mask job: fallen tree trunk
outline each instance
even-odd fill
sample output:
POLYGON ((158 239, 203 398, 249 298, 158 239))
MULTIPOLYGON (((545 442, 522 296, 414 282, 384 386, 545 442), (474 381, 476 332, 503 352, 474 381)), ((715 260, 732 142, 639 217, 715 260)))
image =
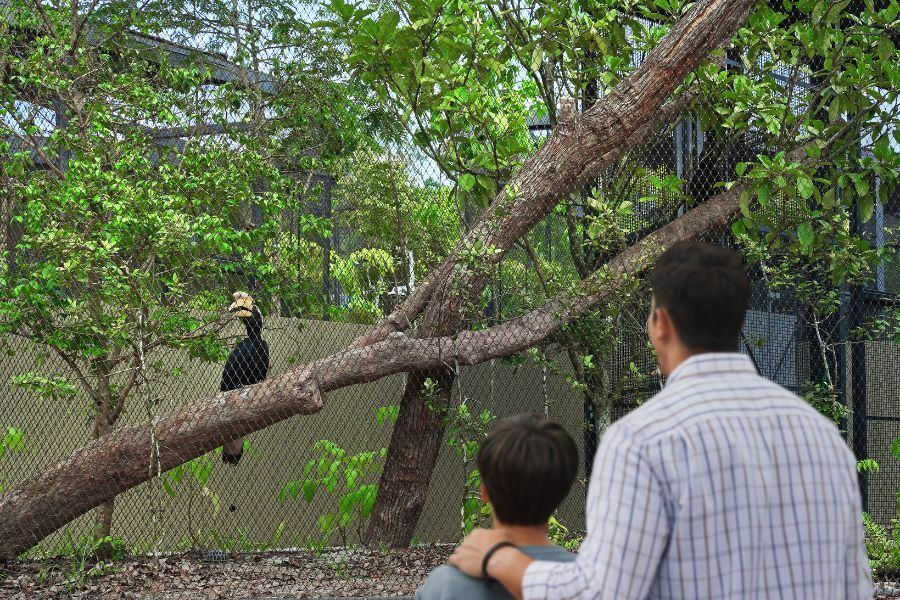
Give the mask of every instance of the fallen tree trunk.
MULTIPOLYGON (((493 268, 512 246, 544 218, 563 197, 582 188, 629 149, 634 148, 684 109, 684 97, 663 104, 710 52, 724 43, 745 19, 751 3, 747 0, 699 2, 680 20, 634 72, 580 116, 575 114, 574 103, 561 108, 556 129, 544 145, 521 167, 450 256, 412 297, 366 336, 356 342, 357 348, 381 339, 390 332, 405 329, 418 316, 416 337, 435 337, 451 335, 459 328, 464 308, 475 305, 493 268), (471 248, 482 248, 475 267, 465 258, 471 248)), ((452 370, 446 369, 410 373, 403 392, 370 522, 364 537, 368 545, 407 546, 412 539, 422 511, 445 428, 445 410, 452 382, 452 370), (426 377, 440 383, 439 392, 426 403, 422 386, 426 377)))

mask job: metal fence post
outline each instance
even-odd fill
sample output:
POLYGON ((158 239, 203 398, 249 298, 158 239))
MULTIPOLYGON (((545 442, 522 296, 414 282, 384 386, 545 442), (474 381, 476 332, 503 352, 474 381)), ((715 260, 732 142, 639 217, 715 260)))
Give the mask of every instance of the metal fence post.
MULTIPOLYGON (((851 368, 850 379, 853 422, 852 449, 858 461, 868 458, 867 395, 865 341, 853 339, 864 323, 865 315, 864 290, 858 285, 853 285, 849 291, 848 322, 847 340, 849 338, 851 368)), ((863 511, 868 511, 868 474, 863 470, 858 473, 859 482, 863 511)), ((862 230, 858 200, 854 200, 850 227, 852 236, 859 235, 862 230)))

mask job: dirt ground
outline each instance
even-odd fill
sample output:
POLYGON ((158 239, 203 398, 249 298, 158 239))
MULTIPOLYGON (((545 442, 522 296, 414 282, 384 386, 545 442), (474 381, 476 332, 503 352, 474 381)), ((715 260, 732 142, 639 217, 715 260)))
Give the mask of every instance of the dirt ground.
MULTIPOLYGON (((58 598, 191 600, 236 599, 252 598, 285 600, 300 598, 372 598, 411 597, 431 570, 446 562, 453 546, 443 546, 393 550, 383 552, 362 548, 327 551, 319 555, 308 551, 277 553, 244 554, 234 558, 224 556, 189 554, 156 558, 146 557, 129 558, 110 565, 79 565, 71 559, 55 559, 19 562, 0 567, 0 599, 58 598)), ((876 600, 900 597, 900 582, 882 582, 876 585, 876 600)))
POLYGON ((107 566, 81 567, 70 559, 18 562, 1 568, 0 599, 42 598, 177 599, 205 600, 210 599, 341 597, 411 597, 430 571, 445 562, 452 550, 451 545, 380 552, 362 548, 322 552, 319 556, 307 551, 242 555, 236 558, 186 555, 129 558, 107 566))

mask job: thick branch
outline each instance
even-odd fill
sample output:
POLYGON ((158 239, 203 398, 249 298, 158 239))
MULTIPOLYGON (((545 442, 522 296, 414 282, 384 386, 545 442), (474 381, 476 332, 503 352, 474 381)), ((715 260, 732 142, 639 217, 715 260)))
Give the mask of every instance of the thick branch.
POLYGON ((113 406, 110 416, 112 424, 117 421, 123 410, 125 402, 129 394, 137 382, 139 373, 141 372, 141 365, 139 357, 135 356, 130 368, 131 372, 126 383, 118 393, 115 405, 113 406))

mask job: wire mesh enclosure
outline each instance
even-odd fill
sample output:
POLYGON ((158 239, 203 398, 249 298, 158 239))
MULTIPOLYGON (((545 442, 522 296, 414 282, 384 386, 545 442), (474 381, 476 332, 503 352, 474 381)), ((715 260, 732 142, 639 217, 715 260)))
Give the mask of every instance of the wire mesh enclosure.
MULTIPOLYGON (((683 237, 729 246, 743 255, 754 290, 739 345, 761 374, 805 398, 840 427, 859 461, 864 507, 876 525, 893 528, 900 486, 900 268, 896 259, 900 205, 896 94, 874 75, 865 111, 835 90, 852 65, 831 62, 836 49, 781 35, 811 22, 824 31, 869 35, 885 3, 843 3, 832 20, 813 3, 759 3, 727 51, 702 52, 643 116, 616 96, 618 83, 649 77, 662 39, 689 7, 623 3, 616 13, 587 5, 558 16, 543 2, 472 3, 462 21, 455 8, 411 3, 206 6, 192 3, 123 17, 103 1, 81 22, 57 6, 0 0, 3 78, 0 338, 6 352, 0 370, 0 533, 9 540, 0 557, 62 555, 87 546, 94 553, 250 552, 453 543, 490 516, 481 505, 475 455, 493 421, 527 411, 546 415, 565 425, 582 453, 580 478, 556 515, 559 539, 585 530, 584 495, 604 428, 657 393, 665 385, 644 329, 651 296, 644 274, 661 248, 683 237), (539 42, 514 39, 517 22, 540 39, 555 40, 562 22, 607 31, 602 44, 580 36, 552 60, 539 42), (581 124, 612 113, 623 117, 605 124, 566 188, 533 191, 583 155, 581 124), (430 17, 461 35, 435 50, 417 36, 430 17), (391 48, 404 42, 423 51, 407 73, 391 48)), ((897 68, 895 42, 870 51, 897 68)))

